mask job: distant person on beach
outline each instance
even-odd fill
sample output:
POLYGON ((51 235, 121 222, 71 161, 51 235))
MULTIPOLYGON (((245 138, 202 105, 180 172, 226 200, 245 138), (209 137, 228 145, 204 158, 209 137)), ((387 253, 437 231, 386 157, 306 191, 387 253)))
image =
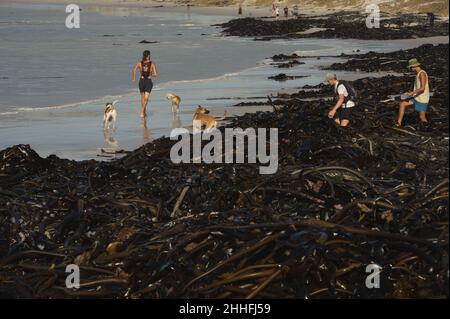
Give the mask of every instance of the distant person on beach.
POLYGON ((354 90, 347 82, 338 80, 336 74, 328 73, 325 80, 333 88, 336 96, 337 101, 333 108, 328 112, 328 118, 332 119, 341 126, 347 126, 350 122, 351 116, 354 109, 355 105, 354 99, 356 98, 356 94, 354 90))
POLYGON ((426 114, 430 97, 428 75, 425 70, 422 69, 421 65, 418 60, 414 58, 408 61, 408 67, 416 73, 413 91, 405 93, 406 99, 400 102, 399 108, 399 112, 397 121, 396 125, 401 127, 404 116, 406 108, 414 106, 415 111, 419 111, 419 118, 422 125, 427 125, 428 123, 426 116, 426 114))
POLYGON ((428 12, 427 14, 429 26, 432 27, 434 26, 435 16, 435 14, 431 12, 428 12))
POLYGON ((242 15, 243 13, 242 5, 240 3, 238 10, 238 15, 242 15))
POLYGON ((146 111, 153 85, 152 77, 155 77, 159 75, 157 70, 156 65, 151 59, 151 54, 149 50, 144 50, 142 60, 137 63, 132 70, 132 79, 134 83, 136 80, 136 72, 139 68, 141 74, 139 82, 139 89, 141 96, 141 108, 140 115, 142 118, 146 117, 146 111))
POLYGON ((275 11, 276 18, 277 16, 278 18, 280 14, 278 6, 276 6, 275 11))
POLYGON ((296 5, 293 7, 293 11, 292 13, 295 19, 297 19, 299 14, 299 9, 298 5, 296 5))
POLYGON ((285 6, 283 10, 284 10, 285 19, 286 18, 288 18, 289 14, 289 9, 286 5, 286 8, 285 6))

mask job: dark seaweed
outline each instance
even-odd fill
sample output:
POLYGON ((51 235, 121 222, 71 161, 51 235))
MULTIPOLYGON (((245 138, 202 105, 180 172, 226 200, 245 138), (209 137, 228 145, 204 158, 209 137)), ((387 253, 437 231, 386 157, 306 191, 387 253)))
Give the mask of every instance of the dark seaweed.
MULTIPOLYGON (((361 79, 352 83, 363 94, 350 128, 342 129, 324 119, 323 114, 330 106, 331 90, 323 85, 305 88, 292 95, 284 94, 268 100, 273 106, 273 112, 260 112, 230 119, 229 127, 279 127, 280 170, 274 175, 259 175, 256 165, 207 165, 173 164, 168 157, 173 142, 166 138, 159 139, 111 162, 84 161, 76 162, 51 156, 43 159, 27 145, 19 145, 0 151, 0 297, 27 298, 175 298, 180 297, 203 298, 448 298, 448 45, 415 48, 424 54, 434 93, 430 103, 431 130, 419 130, 415 114, 408 114, 404 128, 392 126, 398 103, 389 95, 403 92, 412 82, 409 74, 361 79), (82 288, 75 290, 65 289, 65 266, 72 263, 80 264, 82 288), (380 289, 367 289, 365 266, 374 262, 382 268, 380 289)), ((397 53, 360 55, 364 62, 350 62, 333 66, 340 69, 366 68, 403 72, 405 65, 387 61, 407 60, 411 52, 401 51, 397 53)))

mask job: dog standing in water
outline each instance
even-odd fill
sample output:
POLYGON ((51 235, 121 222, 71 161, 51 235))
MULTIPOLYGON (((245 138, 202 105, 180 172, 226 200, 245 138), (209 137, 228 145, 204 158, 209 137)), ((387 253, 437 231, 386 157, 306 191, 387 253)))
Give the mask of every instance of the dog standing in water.
POLYGON ((113 130, 114 129, 116 128, 117 118, 117 110, 115 109, 115 105, 116 105, 118 101, 117 100, 115 101, 106 103, 106 107, 104 113, 103 124, 103 128, 104 130, 108 129, 112 126, 113 130))
POLYGON ((181 100, 181 98, 173 93, 168 93, 166 96, 166 97, 171 103, 172 109, 172 113, 178 113, 179 111, 180 104, 181 100))
POLYGON ((210 130, 217 127, 217 121, 224 120, 226 117, 227 112, 225 112, 223 117, 215 117, 207 114, 210 112, 210 111, 203 107, 199 105, 197 108, 193 118, 193 126, 194 130, 199 130, 203 127, 205 127, 205 130, 210 130))

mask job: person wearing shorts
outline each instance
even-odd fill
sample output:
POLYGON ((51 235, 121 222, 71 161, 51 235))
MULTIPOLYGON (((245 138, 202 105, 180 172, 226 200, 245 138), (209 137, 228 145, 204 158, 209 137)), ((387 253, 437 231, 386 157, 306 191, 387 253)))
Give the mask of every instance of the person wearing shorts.
POLYGON ((143 119, 147 115, 146 111, 153 85, 152 77, 155 77, 159 75, 155 63, 151 59, 151 55, 149 50, 144 50, 142 60, 135 65, 132 70, 132 78, 134 83, 136 80, 136 75, 138 68, 141 74, 139 81, 139 89, 141 96, 141 108, 140 115, 143 119))
POLYGON ((422 103, 418 102, 415 98, 411 97, 410 97, 406 99, 406 101, 413 104, 414 108, 414 110, 418 112, 422 112, 426 113, 427 112, 428 104, 426 103, 422 103))
POLYGON ((355 102, 352 100, 348 90, 347 90, 345 82, 337 80, 336 74, 329 73, 326 76, 325 82, 332 86, 334 90, 337 97, 337 101, 333 108, 329 111, 328 116, 330 119, 334 119, 337 124, 344 127, 348 126, 351 120, 351 116, 355 106, 355 102))
POLYGON ((428 107, 430 96, 429 86, 428 75, 425 70, 421 69, 421 65, 417 59, 410 59, 408 63, 409 68, 413 70, 416 74, 413 91, 406 93, 407 99, 401 102, 400 101, 398 117, 396 124, 397 126, 401 126, 405 113, 406 108, 413 107, 419 114, 419 118, 422 125, 427 125, 428 121, 426 115, 428 107))
POLYGON ((354 108, 352 107, 346 108, 342 108, 342 107, 338 109, 337 114, 340 121, 346 121, 350 122, 352 114, 352 112, 354 108))

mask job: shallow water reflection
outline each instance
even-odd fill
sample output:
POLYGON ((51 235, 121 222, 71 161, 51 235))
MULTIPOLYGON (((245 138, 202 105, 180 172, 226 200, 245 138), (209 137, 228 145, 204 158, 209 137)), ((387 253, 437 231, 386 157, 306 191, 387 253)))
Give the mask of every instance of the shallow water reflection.
POLYGON ((145 143, 150 141, 153 140, 151 132, 148 127, 147 120, 147 118, 143 118, 141 121, 141 127, 143 131, 143 139, 145 143))
POLYGON ((172 129, 181 128, 182 126, 182 125, 179 114, 177 113, 178 114, 173 114, 172 116, 171 127, 172 129))
POLYGON ((103 130, 103 134, 104 140, 106 145, 110 150, 115 151, 119 150, 119 142, 115 137, 115 130, 109 129, 110 128, 106 128, 104 129, 103 130))

